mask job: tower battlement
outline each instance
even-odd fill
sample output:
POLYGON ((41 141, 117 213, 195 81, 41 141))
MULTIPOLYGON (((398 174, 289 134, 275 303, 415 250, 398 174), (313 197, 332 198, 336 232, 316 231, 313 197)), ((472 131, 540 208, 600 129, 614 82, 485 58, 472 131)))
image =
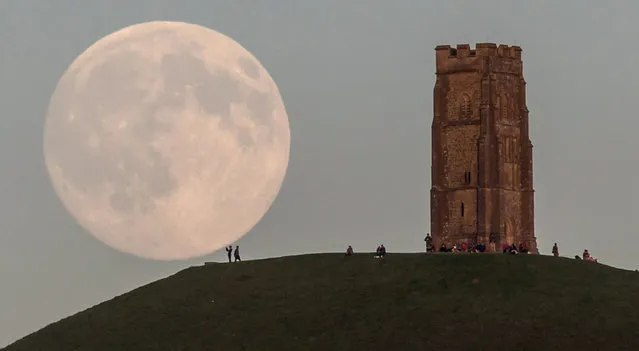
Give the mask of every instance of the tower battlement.
POLYGON ((522 60, 522 49, 518 46, 510 46, 502 44, 498 45, 494 43, 477 43, 473 50, 469 44, 460 44, 455 47, 448 45, 440 45, 435 48, 436 54, 436 65, 437 73, 442 74, 464 71, 483 71, 487 70, 485 63, 490 62, 496 63, 502 67, 501 69, 492 69, 496 72, 505 72, 521 74, 522 60))
POLYGON ((459 44, 454 48, 450 45, 440 45, 435 48, 437 54, 437 58, 456 59, 462 59, 467 57, 490 56, 520 60, 521 60, 521 55, 522 49, 518 46, 510 46, 502 44, 498 45, 494 43, 477 43, 473 50, 469 44, 459 44))

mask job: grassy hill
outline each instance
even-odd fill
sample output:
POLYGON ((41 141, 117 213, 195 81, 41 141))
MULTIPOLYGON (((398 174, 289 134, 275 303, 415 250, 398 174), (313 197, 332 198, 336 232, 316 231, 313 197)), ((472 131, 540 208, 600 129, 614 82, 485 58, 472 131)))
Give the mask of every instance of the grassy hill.
POLYGON ((231 264, 216 264, 189 268, 165 279, 147 285, 53 324, 7 347, 5 351, 31 351, 222 350, 471 350, 636 350, 639 346, 639 273, 616 269, 599 264, 575 260, 532 255, 471 254, 390 254, 383 263, 367 253, 348 258, 340 254, 320 254, 288 257, 231 264))

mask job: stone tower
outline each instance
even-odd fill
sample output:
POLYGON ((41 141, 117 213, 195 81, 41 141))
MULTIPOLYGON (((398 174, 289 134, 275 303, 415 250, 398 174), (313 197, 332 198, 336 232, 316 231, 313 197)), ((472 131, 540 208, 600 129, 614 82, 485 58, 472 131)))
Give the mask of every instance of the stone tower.
POLYGON ((504 243, 513 244, 526 243, 531 252, 538 253, 534 228, 534 205, 532 144, 529 137, 529 125, 521 47, 481 43, 473 51, 468 44, 458 45, 454 48, 448 45, 436 47, 436 81, 434 89, 434 115, 432 125, 432 177, 431 200, 431 232, 436 250, 443 242, 449 247, 456 243, 495 242, 498 251, 504 243))

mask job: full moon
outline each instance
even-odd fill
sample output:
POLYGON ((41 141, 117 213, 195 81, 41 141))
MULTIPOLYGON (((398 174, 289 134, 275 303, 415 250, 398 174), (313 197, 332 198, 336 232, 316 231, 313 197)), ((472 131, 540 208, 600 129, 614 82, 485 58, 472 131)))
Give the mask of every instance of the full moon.
POLYGON ((288 167, 290 148, 289 122, 281 95, 271 76, 255 57, 231 38, 202 26, 178 22, 148 22, 127 27, 111 34, 94 43, 73 62, 61 78, 51 98, 44 128, 44 157, 53 188, 70 214, 92 235, 112 248, 143 258, 158 260, 188 259, 210 253, 241 238, 256 225, 270 208, 280 189, 288 167))

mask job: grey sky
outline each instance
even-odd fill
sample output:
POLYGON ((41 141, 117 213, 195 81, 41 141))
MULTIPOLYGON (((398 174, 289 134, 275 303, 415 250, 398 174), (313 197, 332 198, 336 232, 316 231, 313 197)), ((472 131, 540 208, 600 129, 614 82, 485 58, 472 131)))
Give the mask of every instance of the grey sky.
POLYGON ((273 76, 286 103, 291 125, 291 163, 279 197, 262 221, 239 242, 245 259, 312 252, 341 251, 349 244, 357 251, 370 251, 382 241, 390 252, 423 250, 423 234, 429 229, 430 135, 435 45, 491 41, 522 46, 534 151, 536 232, 541 250, 548 254, 553 242, 558 241, 562 255, 572 256, 587 248, 604 263, 631 269, 637 268, 636 248, 639 244, 634 213, 639 187, 632 182, 639 172, 637 128, 639 123, 634 105, 639 87, 637 34, 639 5, 636 1, 550 0, 523 1, 471 0, 356 0, 168 1, 0 0, 0 285, 0 346, 64 317, 203 260, 224 260, 224 251, 186 262, 149 262, 114 251, 84 232, 62 207, 49 182, 42 158, 42 127, 46 108, 58 79, 74 58, 101 37, 128 25, 151 20, 176 20, 200 24, 229 35, 253 53, 273 76))

